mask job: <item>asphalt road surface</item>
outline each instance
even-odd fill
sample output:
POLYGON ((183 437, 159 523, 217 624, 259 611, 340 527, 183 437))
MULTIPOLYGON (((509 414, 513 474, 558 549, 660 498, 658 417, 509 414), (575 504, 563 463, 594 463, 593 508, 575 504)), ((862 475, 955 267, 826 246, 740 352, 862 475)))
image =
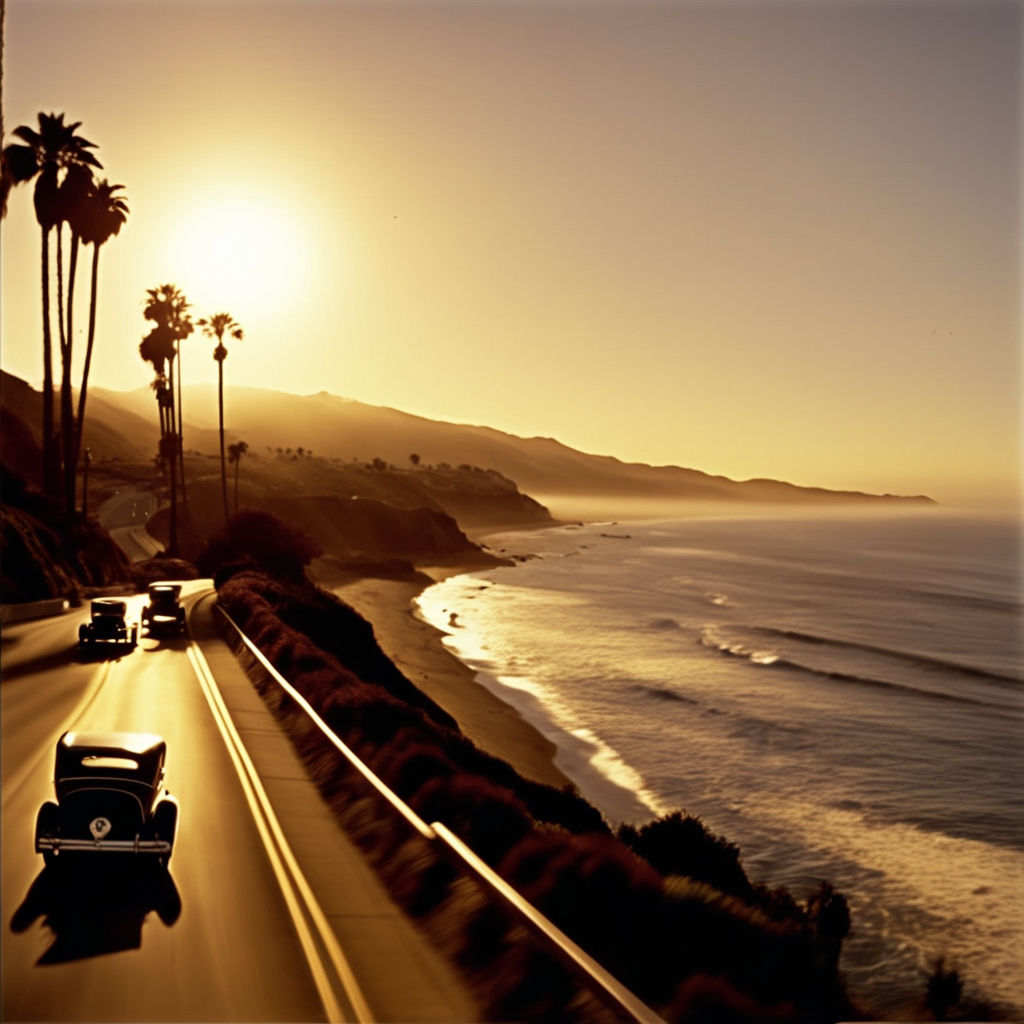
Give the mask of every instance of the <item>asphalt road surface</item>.
MULTIPOLYGON (((171 1021, 474 1020, 478 1015, 453 971, 394 906, 321 803, 285 740, 212 626, 210 588, 205 582, 185 584, 191 636, 156 639, 142 633, 137 649, 118 658, 90 663, 79 660, 74 638, 87 610, 7 627, 3 632, 2 753, 3 875, 2 1020, 171 1021), (52 798, 53 751, 58 736, 67 728, 156 732, 167 740, 167 785, 180 804, 178 837, 168 871, 141 865, 135 855, 85 855, 75 869, 46 869, 33 848, 34 819, 41 802, 52 798)), ((138 620, 145 597, 130 597, 130 617, 138 620)))
POLYGON ((146 522, 157 509, 157 501, 153 493, 129 490, 114 495, 102 504, 97 513, 98 519, 133 562, 151 558, 162 550, 162 545, 146 530, 146 522))

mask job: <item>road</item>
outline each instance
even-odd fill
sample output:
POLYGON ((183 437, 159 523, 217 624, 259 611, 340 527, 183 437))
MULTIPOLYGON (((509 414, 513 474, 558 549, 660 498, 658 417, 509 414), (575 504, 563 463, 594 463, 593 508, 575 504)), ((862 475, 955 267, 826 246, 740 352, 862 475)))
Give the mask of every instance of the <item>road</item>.
POLYGON ((162 546, 146 529, 147 520, 156 512, 159 503, 151 492, 128 490, 115 494, 101 505, 97 512, 98 519, 133 562, 153 557, 162 550, 162 546))
MULTIPOLYGON (((399 912, 325 809, 287 743, 213 627, 210 581, 186 584, 190 637, 154 639, 144 634, 135 652, 107 662, 80 663, 73 641, 86 610, 5 628, 3 637, 2 732, 3 887, 2 1020, 173 1021, 472 1020, 477 1013, 452 970, 399 912), (85 874, 45 870, 31 842, 37 807, 52 796, 52 755, 57 736, 70 727, 157 732, 168 741, 167 784, 180 803, 179 835, 168 871, 136 870, 108 857, 85 874), (236 766, 252 760, 252 781, 236 766), (264 788, 271 808, 264 809, 259 796, 264 788), (279 827, 282 839, 265 841, 279 827)), ((132 617, 139 618, 144 597, 130 596, 132 617)))

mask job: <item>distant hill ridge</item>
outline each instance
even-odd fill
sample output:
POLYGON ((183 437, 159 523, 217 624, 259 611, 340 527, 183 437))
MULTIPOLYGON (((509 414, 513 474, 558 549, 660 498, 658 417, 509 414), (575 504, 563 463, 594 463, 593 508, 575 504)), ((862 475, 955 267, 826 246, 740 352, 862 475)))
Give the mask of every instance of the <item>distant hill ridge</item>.
MULTIPOLYGON (((471 465, 499 471, 532 496, 550 506, 560 500, 618 499, 747 503, 805 503, 866 502, 933 503, 929 497, 882 495, 801 486, 769 479, 738 481, 679 466, 653 466, 580 452, 552 438, 523 438, 489 427, 448 423, 321 392, 303 396, 268 389, 228 386, 224 397, 229 440, 245 440, 253 452, 291 448, 329 459, 368 461, 378 458, 394 465, 408 467, 413 453, 425 464, 471 465)), ((86 440, 97 455, 151 456, 157 444, 156 405, 150 388, 119 392, 93 387, 90 392, 86 440)), ((184 393, 184 448, 210 452, 217 451, 217 403, 214 385, 191 387, 184 393)), ((1 384, 5 406, 15 391, 22 405, 27 385, 5 373, 1 384)), ((29 423, 35 422, 25 411, 14 409, 29 423)))

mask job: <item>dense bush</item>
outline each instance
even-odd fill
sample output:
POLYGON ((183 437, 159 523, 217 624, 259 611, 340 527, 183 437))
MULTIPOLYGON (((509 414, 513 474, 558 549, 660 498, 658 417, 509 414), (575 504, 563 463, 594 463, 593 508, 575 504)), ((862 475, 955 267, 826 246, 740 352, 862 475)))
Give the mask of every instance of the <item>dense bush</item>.
POLYGON ((574 832, 608 829, 600 813, 572 790, 561 790, 523 778, 506 761, 482 751, 460 732, 454 719, 408 680, 381 651, 369 623, 343 601, 307 583, 295 583, 248 571, 236 574, 219 588, 218 601, 282 674, 300 688, 334 732, 407 802, 421 783, 399 760, 412 734, 417 737, 423 765, 428 751, 435 762, 449 762, 455 770, 486 778, 515 795, 534 819, 550 822, 574 832), (324 645, 313 643, 310 633, 324 645))
POLYGON ((146 588, 152 582, 162 580, 189 580, 197 578, 197 569, 193 564, 184 559, 167 557, 162 555, 139 562, 133 564, 133 574, 136 585, 141 589, 146 588))
POLYGON ((241 565, 250 564, 272 575, 294 580, 304 580, 304 567, 323 552, 319 546, 304 533, 267 512, 247 509, 235 513, 228 519, 223 532, 211 539, 196 561, 202 575, 216 578, 219 570, 226 565, 241 565))
POLYGON ((639 829, 625 824, 617 831, 620 840, 664 875, 682 875, 711 884, 721 891, 749 900, 754 895, 754 890, 741 865, 738 847, 711 833, 699 819, 677 811, 644 825, 639 829))
POLYGON ((0 476, 3 480, 3 500, 0 504, 0 540, 3 601, 11 603, 66 597, 77 600, 90 589, 132 583, 132 564, 122 550, 95 520, 78 515, 68 516, 48 498, 26 487, 23 481, 15 477, 7 480, 0 466, 0 476))
MULTIPOLYGON (((598 811, 571 790, 562 791, 523 779, 508 763, 476 748, 447 714, 412 685, 378 649, 370 624, 333 596, 295 578, 278 580, 250 570, 234 573, 219 589, 219 601, 277 668, 316 707, 331 729, 426 821, 443 821, 531 902, 628 987, 671 1020, 824 1021, 851 1014, 835 965, 848 925, 843 898, 825 886, 804 909, 785 892, 750 885, 735 846, 709 832, 698 819, 675 813, 639 828, 622 828, 614 838, 598 811)), ((528 944, 492 902, 467 886, 448 862, 401 830, 350 777, 341 758, 298 717, 291 722, 312 774, 408 911, 419 915, 472 976, 486 981, 488 1012, 498 1019, 560 1020, 589 1017, 578 1001, 590 998, 558 967, 528 944)))
MULTIPOLYGON (((434 722, 455 729, 455 720, 405 678, 378 646, 371 625, 349 605, 305 581, 274 579, 252 570, 240 571, 218 588, 218 601, 239 624, 285 677, 300 679, 299 661, 305 670, 321 669, 328 674, 319 686, 302 683, 323 701, 335 696, 329 675, 337 673, 340 685, 351 691, 359 683, 383 702, 390 697, 424 713, 434 722)), ((386 721, 377 731, 369 720, 364 723, 375 739, 388 733, 386 721)), ((340 734, 356 740, 354 725, 341 727, 340 734)), ((342 716, 351 715, 354 723, 358 709, 354 706, 341 709, 342 716)))

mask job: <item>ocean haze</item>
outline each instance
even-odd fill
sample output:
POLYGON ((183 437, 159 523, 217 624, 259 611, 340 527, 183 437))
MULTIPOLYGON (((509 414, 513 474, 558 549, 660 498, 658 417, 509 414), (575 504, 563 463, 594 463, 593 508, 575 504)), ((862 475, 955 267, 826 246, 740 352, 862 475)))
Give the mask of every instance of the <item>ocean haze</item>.
MULTIPOLYGON (((1008 0, 779 3, 766 0, 526 3, 437 0, 202 3, 6 0, 4 115, 8 133, 51 110, 81 124, 111 182, 123 182, 131 213, 122 232, 103 247, 93 383, 123 391, 149 383, 149 369, 137 358, 146 290, 168 280, 184 290, 197 317, 228 309, 246 331, 227 363, 227 383, 308 393, 323 389, 425 416, 559 438, 572 448, 644 463, 679 463, 740 479, 761 475, 833 488, 927 493, 944 503, 1019 488, 1021 289, 1021 4, 1008 0), (166 68, 187 68, 169 91, 166 68)), ((40 239, 29 186, 13 189, 1 238, 3 368, 33 382, 40 380, 40 239)), ((185 343, 181 371, 186 390, 217 379, 210 351, 197 336, 185 343)), ((86 324, 84 272, 79 272, 77 325, 86 324)))
MULTIPOLYGON (((230 440, 246 440, 254 457, 269 449, 299 449, 327 459, 370 461, 376 457, 405 468, 414 453, 426 464, 467 464, 500 471, 534 497, 573 517, 619 505, 617 515, 650 514, 680 499, 710 503, 726 501, 794 503, 867 499, 863 493, 797 487, 780 481, 762 480, 739 482, 684 467, 655 467, 577 451, 552 438, 523 438, 488 427, 442 422, 325 393, 302 396, 267 389, 228 387, 225 400, 230 440)), ((152 434, 150 452, 156 445, 154 398, 147 388, 123 393, 94 388, 98 402, 92 411, 95 418, 125 431, 128 448, 136 449, 147 433, 152 434)), ((189 388, 184 409, 184 448, 216 449, 216 398, 213 386, 189 388)), ((928 497, 909 495, 905 498, 926 502, 928 497)))
MULTIPOLYGON (((464 464, 497 470, 514 481, 520 489, 548 505, 556 515, 583 519, 617 507, 616 516, 652 516, 682 500, 692 503, 805 503, 877 500, 860 492, 798 487, 776 480, 737 481, 678 466, 655 467, 577 451, 552 438, 522 438, 488 427, 435 421, 390 408, 370 405, 323 392, 305 397, 268 389, 228 387, 226 397, 229 441, 245 439, 254 458, 270 449, 296 449, 328 459, 368 462, 378 457, 398 467, 408 467, 413 453, 425 464, 464 464)), ((93 421, 86 426, 87 442, 99 423, 122 432, 126 440, 122 452, 107 447, 110 455, 156 449, 154 398, 149 388, 120 393, 98 388, 91 391, 93 421)), ((184 409, 184 447, 216 451, 216 393, 211 385, 190 388, 184 409)), ((926 495, 901 496, 901 503, 930 501, 926 495)))

